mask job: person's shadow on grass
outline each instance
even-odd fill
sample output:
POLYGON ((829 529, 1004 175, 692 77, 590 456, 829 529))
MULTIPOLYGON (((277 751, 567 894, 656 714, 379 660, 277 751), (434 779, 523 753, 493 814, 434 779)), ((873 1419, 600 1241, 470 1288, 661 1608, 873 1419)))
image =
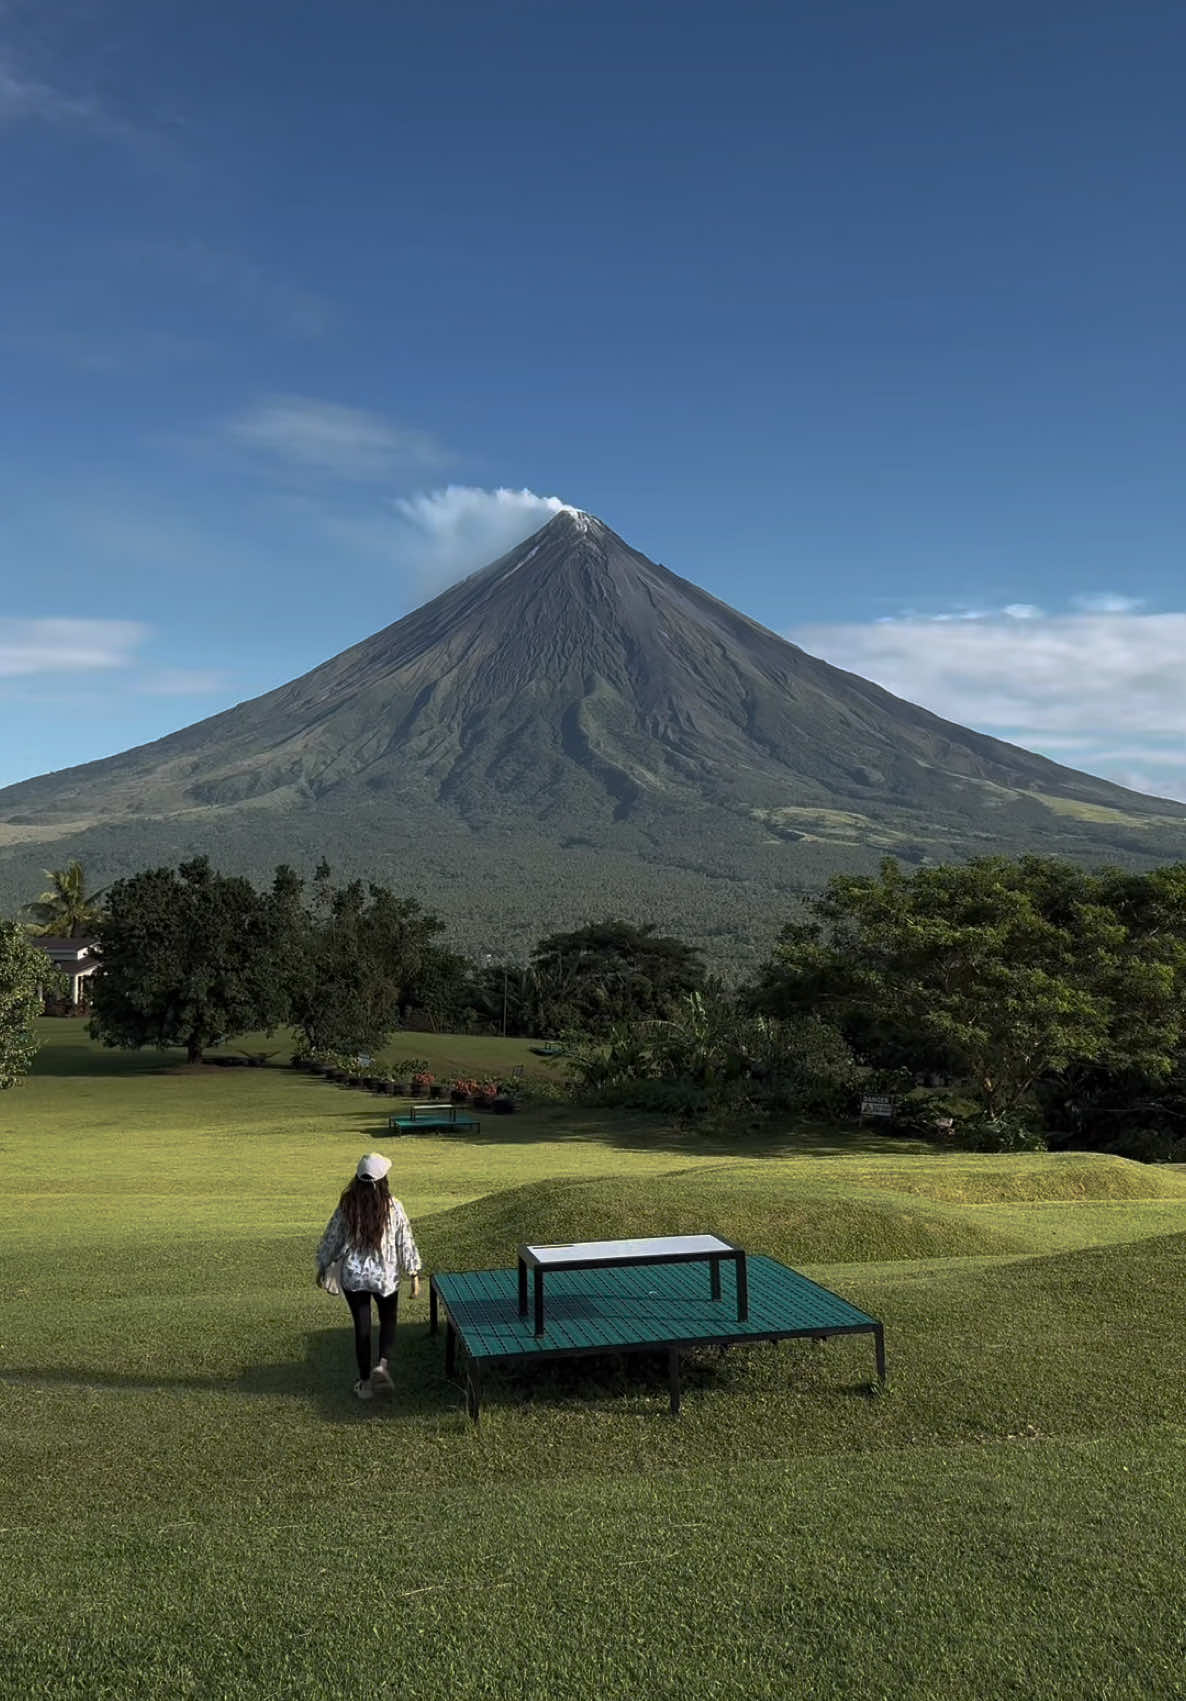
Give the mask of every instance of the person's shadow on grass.
MULTIPOLYGON (((444 1333, 433 1336, 419 1319, 400 1325, 390 1365, 393 1392, 360 1402, 351 1391, 357 1375, 350 1332, 346 1327, 324 1327, 307 1333, 302 1359, 261 1364, 224 1375, 195 1373, 160 1374, 109 1370, 84 1365, 0 1368, 0 1385, 158 1394, 203 1392, 302 1402, 324 1421, 337 1424, 357 1416, 393 1420, 454 1418, 466 1424, 463 1359, 452 1378, 444 1373, 444 1333)), ((606 1354, 593 1358, 502 1368, 486 1391, 499 1406, 554 1406, 576 1401, 583 1407, 643 1398, 661 1401, 666 1410, 667 1353, 606 1354)), ((732 1379, 726 1358, 713 1347, 684 1355, 685 1393, 714 1386, 725 1395, 732 1379)))
POLYGON ((352 1392, 357 1375, 349 1326, 319 1328, 307 1334, 304 1356, 299 1360, 264 1363, 226 1374, 122 1371, 84 1365, 0 1367, 0 1384, 153 1394, 205 1392, 302 1401, 326 1421, 339 1422, 357 1412, 400 1418, 446 1416, 453 1411, 465 1414, 462 1381, 445 1378, 443 1335, 432 1337, 421 1320, 400 1325, 390 1366, 394 1392, 361 1403, 352 1392))

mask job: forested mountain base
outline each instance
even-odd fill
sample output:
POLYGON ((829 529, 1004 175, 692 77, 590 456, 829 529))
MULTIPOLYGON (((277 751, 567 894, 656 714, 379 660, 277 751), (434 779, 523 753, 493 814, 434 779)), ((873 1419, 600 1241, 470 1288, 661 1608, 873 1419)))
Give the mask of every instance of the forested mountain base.
MULTIPOLYGON (((424 904, 446 921, 446 942, 465 953, 524 961, 540 934, 610 914, 653 923, 700 946, 711 969, 732 979, 765 958, 781 926, 806 894, 820 890, 832 873, 872 873, 898 837, 883 831, 865 844, 820 837, 773 841, 760 824, 713 809, 655 814, 645 823, 579 823, 571 835, 508 819, 466 826, 437 805, 404 810, 389 804, 360 804, 346 815, 328 801, 318 806, 287 810, 200 812, 188 817, 99 825, 43 843, 5 845, 0 827, 0 913, 14 913, 41 891, 45 867, 78 856, 98 889, 145 866, 174 865, 199 851, 225 872, 240 872, 263 885, 281 860, 308 876, 324 856, 343 879, 375 879, 424 904)), ((1001 812, 997 834, 936 830, 926 844, 898 842, 895 853, 906 868, 1000 850, 1004 854, 1032 847, 1034 839, 1001 812)), ((1058 837, 1061 853, 1090 867, 1104 862, 1145 869, 1176 858, 1170 843, 1119 828, 1111 841, 1078 836, 1072 820, 1058 837)))

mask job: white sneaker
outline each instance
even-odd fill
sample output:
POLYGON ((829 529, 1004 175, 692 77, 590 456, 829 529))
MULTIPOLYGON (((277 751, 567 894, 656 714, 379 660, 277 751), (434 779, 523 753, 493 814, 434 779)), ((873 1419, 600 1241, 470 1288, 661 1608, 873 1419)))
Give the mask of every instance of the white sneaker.
POLYGON ((353 1392, 358 1399, 364 1401, 368 1401, 372 1399, 373 1395, 373 1391, 369 1381, 359 1379, 353 1386, 353 1392))
POLYGON ((392 1394, 394 1390, 393 1380, 385 1363, 381 1360, 372 1371, 370 1380, 372 1393, 392 1394))

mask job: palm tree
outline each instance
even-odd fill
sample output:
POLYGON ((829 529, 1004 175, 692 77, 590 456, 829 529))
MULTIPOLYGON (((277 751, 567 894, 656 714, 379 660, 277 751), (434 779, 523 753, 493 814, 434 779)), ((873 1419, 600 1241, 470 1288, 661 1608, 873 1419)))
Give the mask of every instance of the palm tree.
POLYGON ((42 936, 73 938, 95 933, 102 918, 102 911, 99 901, 103 891, 87 894, 84 868, 75 858, 64 869, 42 871, 51 884, 36 902, 25 906, 36 922, 33 931, 42 936))

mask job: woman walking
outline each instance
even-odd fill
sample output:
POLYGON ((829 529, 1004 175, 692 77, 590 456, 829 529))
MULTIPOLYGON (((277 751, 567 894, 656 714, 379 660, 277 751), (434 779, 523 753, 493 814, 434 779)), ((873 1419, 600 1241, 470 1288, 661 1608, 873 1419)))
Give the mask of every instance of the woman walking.
POLYGON ((320 1241, 317 1256, 317 1285, 334 1290, 327 1276, 332 1264, 341 1263, 337 1280, 352 1312, 359 1377, 352 1390, 360 1400, 370 1400, 375 1392, 392 1393, 389 1360, 394 1343, 401 1272, 411 1277, 413 1298, 418 1294, 421 1262, 406 1213, 400 1201, 391 1196, 387 1179, 391 1161, 374 1152, 360 1159, 354 1180, 346 1187, 320 1241), (372 1299, 379 1314, 379 1357, 372 1371, 371 1328, 372 1299))

